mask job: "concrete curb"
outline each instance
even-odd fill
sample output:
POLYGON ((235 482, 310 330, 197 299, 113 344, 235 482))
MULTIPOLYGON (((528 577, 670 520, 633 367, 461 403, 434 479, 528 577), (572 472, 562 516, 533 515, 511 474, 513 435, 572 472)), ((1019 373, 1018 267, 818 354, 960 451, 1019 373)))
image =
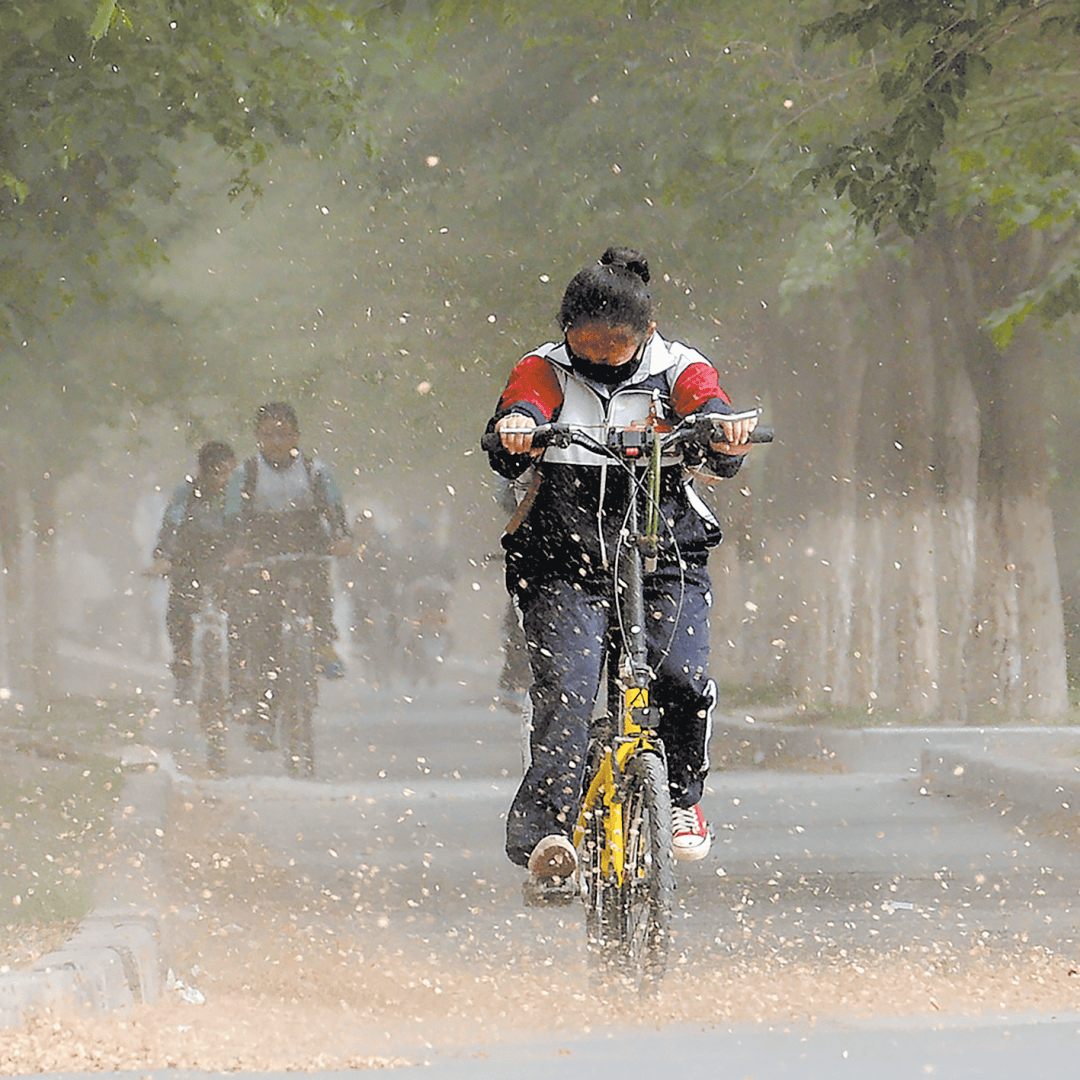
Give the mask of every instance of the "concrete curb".
POLYGON ((29 970, 0 975, 0 1027, 19 1026, 35 1012, 47 1007, 66 1007, 94 1014, 158 999, 162 994, 161 919, 157 904, 164 878, 162 848, 171 780, 169 762, 146 747, 135 747, 120 760, 127 773, 122 802, 114 812, 113 824, 117 854, 113 871, 98 883, 94 908, 63 947, 40 958, 29 970))
POLYGON ((1052 823, 1080 822, 1080 728, 1052 726, 1024 728, 925 727, 917 728, 825 729, 779 725, 727 718, 716 727, 711 750, 721 764, 764 767, 816 767, 826 770, 907 773, 921 777, 924 793, 966 797, 1052 823))

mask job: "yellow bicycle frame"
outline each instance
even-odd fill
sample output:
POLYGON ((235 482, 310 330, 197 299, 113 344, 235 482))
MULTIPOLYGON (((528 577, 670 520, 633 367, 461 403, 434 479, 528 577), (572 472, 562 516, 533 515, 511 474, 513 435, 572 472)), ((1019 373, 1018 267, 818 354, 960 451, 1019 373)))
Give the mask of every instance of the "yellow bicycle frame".
POLYGON ((579 849, 585 834, 590 816, 598 812, 603 825, 604 843, 601 853, 601 872, 608 876, 613 870, 617 882, 621 887, 625 874, 625 845, 622 800, 617 779, 632 756, 642 750, 654 748, 648 726, 640 725, 638 717, 648 710, 648 689, 630 686, 623 690, 621 735, 615 739, 615 745, 606 751, 583 799, 581 811, 575 827, 573 839, 574 847, 579 849))

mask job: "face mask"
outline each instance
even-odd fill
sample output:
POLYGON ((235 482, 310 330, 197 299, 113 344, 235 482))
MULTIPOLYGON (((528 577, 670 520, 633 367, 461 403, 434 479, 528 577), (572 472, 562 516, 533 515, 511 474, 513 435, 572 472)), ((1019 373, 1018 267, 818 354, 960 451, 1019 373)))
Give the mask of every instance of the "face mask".
POLYGON ((646 337, 629 361, 616 366, 592 362, 574 353, 568 341, 564 339, 564 348, 575 372, 597 383, 610 386, 619 384, 628 380, 634 376, 640 367, 644 356, 646 337))

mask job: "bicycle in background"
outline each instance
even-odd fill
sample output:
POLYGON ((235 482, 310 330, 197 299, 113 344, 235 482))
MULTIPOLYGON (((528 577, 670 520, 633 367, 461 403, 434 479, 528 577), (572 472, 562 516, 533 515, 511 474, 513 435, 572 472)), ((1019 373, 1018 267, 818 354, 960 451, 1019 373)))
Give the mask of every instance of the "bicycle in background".
MULTIPOLYGON (((193 583, 198 589, 197 599, 190 613, 191 627, 190 674, 180 681, 176 691, 178 704, 194 704, 206 747, 206 764, 209 771, 218 776, 226 769, 226 735, 231 712, 229 670, 229 627, 228 618, 219 590, 208 583, 193 583)), ((167 561, 163 560, 143 571, 143 576, 156 578, 167 577, 176 571, 167 561)))
POLYGON ((234 697, 234 710, 243 714, 248 722, 247 741, 255 750, 270 751, 281 747, 285 772, 292 777, 312 778, 315 773, 314 716, 319 701, 314 620, 309 606, 310 583, 304 572, 309 565, 329 557, 306 554, 285 554, 270 556, 240 568, 245 610, 242 626, 235 628, 233 640, 241 651, 242 661, 234 666, 243 672, 242 683, 234 697))
POLYGON ((211 590, 206 590, 194 614, 192 655, 194 663, 196 684, 194 697, 200 728, 206 741, 206 765, 211 773, 219 775, 226 771, 226 740, 230 708, 229 671, 229 638, 228 617, 219 599, 211 590))

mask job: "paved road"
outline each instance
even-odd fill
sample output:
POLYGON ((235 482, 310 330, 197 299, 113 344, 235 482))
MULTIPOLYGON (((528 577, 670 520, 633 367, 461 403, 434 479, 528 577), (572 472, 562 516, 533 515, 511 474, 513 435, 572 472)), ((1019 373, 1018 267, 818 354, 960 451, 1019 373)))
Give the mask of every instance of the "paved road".
MULTIPOLYGON (((426 1076, 585 1076, 604 1063, 677 1068, 685 1076, 998 1076, 1036 1055, 1047 1067, 1075 1059, 1080 1015, 1011 990, 1010 962, 1032 980, 1073 977, 1080 889, 1071 806, 1080 804, 1070 758, 1049 763, 1070 733, 1024 731, 984 740, 977 732, 807 733, 749 724, 739 716, 719 725, 713 756, 729 766, 712 774, 705 805, 717 838, 710 859, 680 868, 674 982, 706 995, 722 981, 733 1019, 586 1033, 468 1049, 432 1049, 426 1076), (1029 784, 985 768, 993 741, 1032 764, 1029 784), (953 991, 968 998, 937 1005, 920 976, 955 974, 953 991), (844 994, 863 1001, 880 991, 871 1016, 845 1015, 844 994), (964 984, 962 973, 970 963, 999 971, 993 978, 964 984), (776 994, 790 994, 790 1020, 776 1024, 776 994), (773 1021, 749 1025, 755 1000, 773 1021)), ((153 738, 173 752, 175 785, 187 795, 230 808, 237 830, 252 838, 319 890, 334 891, 346 879, 378 884, 364 895, 366 926, 418 944, 434 960, 483 960, 495 970, 529 958, 589 981, 578 908, 542 912, 521 907, 519 871, 502 854, 503 818, 520 770, 517 719, 492 704, 486 675, 462 671, 435 687, 374 692, 354 678, 325 686, 317 742, 318 780, 287 780, 276 756, 254 753, 232 734, 229 778, 210 780, 200 770, 201 746, 186 715, 163 711, 153 738)))
MULTIPOLYGON (((677 1075, 683 1080, 985 1080, 1010 1080, 1035 1068, 1051 1076, 1074 1077, 1080 1041, 1080 1013, 1053 1019, 1025 1016, 977 1022, 925 1024, 918 1022, 802 1026, 676 1027, 663 1033, 626 1031, 604 1033, 589 1037, 478 1047, 431 1056, 414 1068, 394 1069, 392 1076, 445 1080, 590 1080, 616 1069, 631 1077, 677 1075)), ((125 1080, 206 1080, 239 1075, 171 1068, 130 1072, 59 1073, 54 1076, 125 1080)), ((309 1071, 304 1080, 338 1080, 344 1075, 356 1078, 368 1073, 309 1071)), ((258 1074, 266 1080, 295 1080, 296 1072, 267 1072, 258 1074)))
MULTIPOLYGON (((883 950, 949 940, 958 950, 976 942, 1000 947, 1043 942, 1061 950, 1076 943, 1080 878, 1072 841, 1048 835, 1021 810, 1001 809, 995 800, 956 797, 932 787, 910 742, 851 772, 831 761, 806 768, 739 767, 712 773, 705 804, 716 837, 710 859, 680 868, 678 946, 692 954, 774 952, 780 942, 792 957, 821 957, 868 945, 883 950)), ((318 745, 319 781, 304 784, 287 781, 273 756, 252 754, 235 741, 230 751, 234 776, 198 785, 219 799, 237 799, 243 828, 262 844, 289 852, 317 882, 346 865, 383 862, 398 867, 383 896, 386 916, 426 911, 448 919, 473 902, 477 880, 488 893, 514 894, 521 875, 502 855, 502 822, 519 774, 518 723, 512 715, 489 707, 490 696, 451 680, 437 689, 377 694, 361 686, 334 684, 325 693, 318 745)), ((714 757, 724 757, 725 733, 714 742, 714 757)))
MULTIPOLYGON (((759 978, 787 967, 848 973, 880 968, 883 994, 897 993, 897 1014, 927 1012, 926 1003, 911 1002, 913 971, 950 972, 975 956, 995 965, 1040 955, 1067 963, 1076 948, 1079 882, 1074 841, 1035 821, 1023 807, 992 792, 966 796, 944 782, 964 768, 950 765, 938 784, 927 775, 927 739, 911 733, 867 750, 865 735, 837 733, 835 749, 814 755, 752 753, 749 765, 712 773, 706 807, 717 838, 709 860, 679 868, 675 971, 692 971, 700 980, 731 979, 733 965, 759 978), (890 978, 888 967, 899 962, 906 974, 890 978)), ((431 689, 379 694, 349 683, 332 685, 324 695, 317 782, 297 783, 283 779, 277 761, 232 744, 233 776, 225 781, 183 781, 234 807, 238 829, 293 863, 317 887, 333 889, 357 866, 381 883, 366 905, 374 926, 413 938, 446 958, 483 957, 495 968, 523 955, 588 978, 578 909, 536 912, 520 906, 520 873, 502 854, 503 817, 518 777, 518 724, 467 677, 431 689)), ((982 1052, 1003 1063, 1018 1045, 1075 1046, 1078 1017, 1014 1017, 1015 998, 991 1002, 992 987, 973 1007, 983 1016, 939 1030, 926 1019, 906 1020, 889 1035, 889 1023, 812 1026, 764 1041, 761 1030, 730 1027, 645 1041, 632 1055, 665 1054, 685 1040, 702 1062, 715 1060, 717 1039, 736 1060, 794 1055, 803 1075, 856 1058, 873 1059, 887 1045, 899 1070, 938 1063, 962 1069, 982 1052), (904 1030, 919 1034, 909 1045, 904 1030)), ((742 758, 750 728, 733 721, 722 725, 713 749, 717 758, 742 758)), ((551 1065, 553 1043, 519 1048, 538 1070, 551 1065)), ((816 1021, 813 992, 800 983, 794 1011, 816 1021)), ((583 1065, 603 1039, 575 1041, 572 1055, 583 1065)), ((455 1051, 436 1059, 449 1077, 465 1060, 455 1051)), ((498 1075, 499 1050, 484 1074, 498 1075)), ((948 1070, 934 1075, 994 1075, 948 1070)), ((756 745, 769 746, 760 728, 756 745)))

